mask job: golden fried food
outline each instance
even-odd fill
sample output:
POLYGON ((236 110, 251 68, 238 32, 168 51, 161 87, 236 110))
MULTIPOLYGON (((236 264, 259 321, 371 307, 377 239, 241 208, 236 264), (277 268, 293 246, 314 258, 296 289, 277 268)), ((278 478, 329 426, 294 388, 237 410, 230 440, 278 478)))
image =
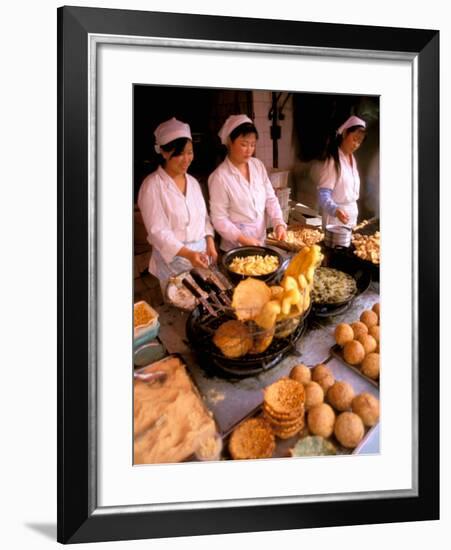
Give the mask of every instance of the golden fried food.
MULTIPOLYGON (((298 288, 293 288, 284 292, 282 299, 282 315, 286 315, 290 314, 292 307, 298 305, 302 297, 302 296, 298 288)), ((298 309, 298 313, 302 313, 302 307, 300 312, 298 309)))
POLYGON ((312 381, 304 384, 305 394, 305 410, 307 411, 313 407, 324 402, 324 392, 320 385, 316 382, 312 381))
POLYGON ((264 275, 274 272, 279 266, 279 260, 277 256, 271 255, 253 255, 251 256, 235 257, 229 265, 229 269, 234 272, 243 275, 255 276, 264 275))
POLYGON ((325 403, 321 403, 311 408, 307 414, 307 422, 310 433, 327 438, 331 436, 334 430, 335 418, 335 414, 331 406, 325 403))
POLYGON ((232 302, 232 306, 238 319, 242 321, 255 319, 261 312, 266 303, 268 303, 271 299, 271 291, 269 286, 263 281, 252 278, 247 278, 239 283, 234 290, 232 302))
POLYGON ((281 306, 280 302, 276 299, 271 300, 265 304, 258 315, 254 319, 255 323, 260 327, 264 329, 272 329, 275 325, 277 316, 281 313, 281 306))
POLYGON ((378 318, 380 318, 380 303, 376 303, 372 306, 372 310, 377 314, 378 318))
POLYGON ((367 354, 375 351, 377 347, 377 342, 375 338, 369 334, 364 334, 366 335, 361 335, 357 340, 361 343, 364 349, 365 353, 365 355, 367 354))
POLYGON ((278 438, 283 439, 288 439, 295 436, 298 433, 304 428, 304 420, 303 416, 301 416, 299 421, 296 425, 290 428, 276 429, 278 428, 272 428, 274 433, 278 438))
POLYGON ((297 423, 300 417, 304 415, 305 409, 303 405, 297 410, 289 414, 283 414, 273 410, 268 404, 264 403, 262 408, 264 416, 270 423, 272 427, 274 425, 278 427, 289 427, 297 423))
POLYGON ((269 287, 271 292, 271 297, 272 299, 276 299, 281 298, 281 297, 284 292, 284 288, 281 286, 277 285, 274 285, 269 287))
POLYGON ((380 263, 380 232, 376 231, 373 235, 368 236, 355 233, 352 238, 352 242, 355 248, 354 253, 356 255, 360 258, 371 262, 377 265, 381 264, 380 263))
POLYGON ((350 412, 342 412, 337 418, 335 423, 334 432, 336 438, 344 448, 355 448, 363 438, 364 434, 364 425, 362 419, 357 414, 350 412))
POLYGON ((245 421, 232 432, 229 444, 229 451, 233 459, 249 459, 270 458, 274 452, 275 446, 275 437, 269 425, 265 419, 261 418, 252 418, 245 421))
POLYGON ((354 398, 351 405, 352 411, 358 415, 366 426, 371 427, 375 425, 379 420, 380 413, 379 400, 373 395, 367 392, 363 392, 355 397, 354 398))
POLYGON ((335 340, 338 345, 343 346, 348 342, 354 339, 354 332, 352 328, 349 324, 345 323, 341 323, 336 326, 334 336, 335 334, 335 340))
POLYGON ((283 377, 265 388, 264 393, 264 404, 277 415, 289 415, 299 414, 303 408, 305 400, 305 393, 304 386, 295 380, 285 377, 283 377))
POLYGON ((364 323, 368 328, 369 329, 370 327, 378 324, 378 316, 374 311, 370 310, 364 310, 360 316, 360 321, 364 323))
POLYGON ((379 361, 379 353, 374 352, 367 355, 362 362, 361 367, 361 372, 366 376, 376 381, 379 377, 380 368, 379 361))
POLYGON ((219 326, 213 337, 213 342, 221 351, 226 357, 235 358, 243 356, 252 348, 253 340, 248 327, 242 322, 235 320, 229 320, 219 326))
POLYGON ((378 344, 380 340, 380 329, 379 325, 375 325, 369 328, 369 334, 375 339, 378 344))
MULTIPOLYGON (((322 230, 305 227, 299 227, 301 228, 291 229, 286 231, 286 237, 285 242, 297 248, 301 248, 305 246, 310 246, 319 242, 323 240, 324 236, 322 230)), ((268 237, 273 239, 277 238, 273 232, 268 235, 268 237)))
POLYGON ((351 407, 351 403, 355 395, 353 387, 349 383, 345 381, 337 381, 327 390, 326 398, 329 404, 335 409, 339 411, 345 411, 351 407))
POLYGON ((289 377, 292 379, 296 380, 304 385, 311 381, 311 371, 306 365, 302 364, 298 364, 291 369, 289 377))
POLYGON ((351 326, 353 330, 354 335, 354 339, 356 339, 363 334, 367 334, 368 332, 368 327, 364 323, 360 321, 356 321, 351 324, 351 326))
POLYGON ((155 317, 149 305, 146 301, 141 301, 134 304, 134 328, 144 326, 150 323, 155 317))
POLYGON ((360 342, 356 340, 351 340, 353 341, 347 343, 343 348, 343 356, 346 362, 352 365, 356 365, 360 364, 363 360, 365 356, 365 352, 364 348, 360 342))
POLYGON ((318 383, 321 387, 325 393, 326 393, 330 386, 332 386, 335 381, 335 379, 330 369, 326 365, 320 364, 313 368, 312 373, 312 380, 318 383))

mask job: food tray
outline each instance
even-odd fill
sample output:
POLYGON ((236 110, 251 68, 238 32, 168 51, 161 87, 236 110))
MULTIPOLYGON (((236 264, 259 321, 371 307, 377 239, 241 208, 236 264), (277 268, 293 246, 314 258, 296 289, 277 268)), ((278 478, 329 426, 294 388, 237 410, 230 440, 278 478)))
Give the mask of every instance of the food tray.
POLYGON ((134 464, 173 463, 194 460, 198 441, 211 437, 216 437, 217 431, 216 423, 213 415, 206 405, 184 362, 180 356, 173 354, 146 367, 133 371, 138 374, 157 373, 165 373, 165 378, 149 382, 149 387, 145 396, 141 398, 141 405, 138 409, 140 428, 135 425, 137 418, 136 414, 137 384, 146 384, 146 382, 134 380, 134 400, 135 410, 133 419, 134 441, 134 464), (158 441, 169 440, 171 431, 176 428, 182 430, 176 448, 166 447, 162 451, 158 449, 159 445, 158 441), (177 411, 180 407, 184 395, 191 406, 186 415, 183 419, 177 411))
POLYGON ((134 304, 134 310, 141 306, 145 309, 149 316, 149 321, 144 324, 141 324, 134 326, 134 346, 137 347, 143 344, 156 337, 158 334, 160 326, 159 321, 159 315, 156 310, 151 307, 146 301, 139 301, 134 304))
MULTIPOLYGON (((293 243, 289 243, 285 241, 280 241, 274 238, 268 236, 266 240, 267 244, 291 252, 296 252, 300 251, 303 247, 293 243)), ((287 231, 296 231, 305 228, 319 231, 320 229, 318 227, 307 224, 301 224, 292 224, 287 226, 287 231)), ((322 236, 316 244, 321 243, 324 237, 322 236)))
POLYGON ((342 352, 342 348, 336 343, 331 349, 331 353, 333 357, 335 357, 345 364, 347 368, 348 368, 355 372, 359 376, 375 387, 379 388, 379 382, 370 378, 363 374, 359 368, 346 362, 344 359, 342 352))
MULTIPOLYGON (((343 362, 333 357, 331 357, 328 361, 324 361, 332 372, 336 380, 346 381, 353 387, 356 395, 367 392, 379 399, 379 389, 360 373, 348 368, 343 362)), ((354 450, 343 448, 332 435, 329 439, 335 446, 337 450, 337 455, 348 455, 377 454, 379 451, 379 434, 380 428, 379 423, 370 428, 365 428, 365 434, 362 440, 354 450)), ((308 435, 308 430, 306 426, 300 433, 289 439, 283 440, 276 437, 276 448, 271 458, 284 458, 291 457, 290 451, 295 445, 299 439, 308 435)), ((260 416, 262 412, 263 401, 260 405, 238 423, 223 434, 223 459, 231 459, 228 449, 228 445, 231 433, 243 422, 249 418, 260 416)))

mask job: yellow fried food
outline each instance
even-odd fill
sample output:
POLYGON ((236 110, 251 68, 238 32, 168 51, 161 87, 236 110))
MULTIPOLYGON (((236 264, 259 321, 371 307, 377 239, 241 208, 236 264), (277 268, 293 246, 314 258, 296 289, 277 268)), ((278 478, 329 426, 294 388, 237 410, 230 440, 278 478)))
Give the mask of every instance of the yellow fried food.
POLYGON ((364 425, 362 419, 357 414, 345 411, 341 413, 337 418, 335 423, 334 432, 336 438, 344 448, 355 448, 363 438, 365 430, 364 429, 364 425))
POLYGON ((280 286, 276 285, 269 287, 271 291, 271 296, 273 299, 281 297, 284 291, 284 288, 280 286))
POLYGON ((302 272, 298 277, 299 288, 303 290, 307 288, 308 285, 307 280, 304 274, 302 272))
POLYGON ((310 250, 310 247, 304 247, 299 253, 294 256, 287 267, 285 273, 285 277, 290 276, 294 277, 298 277, 302 272, 301 267, 310 250))
POLYGON ((263 307, 260 313, 256 316, 254 320, 256 324, 262 328, 267 330, 273 327, 275 324, 277 316, 281 313, 281 303, 277 300, 269 300, 263 307))
POLYGON ((238 319, 243 321, 255 319, 261 312, 265 304, 271 300, 271 288, 262 281, 252 278, 248 278, 238 284, 233 293, 232 306, 238 319))
POLYGON ((291 306, 297 305, 301 298, 301 294, 297 288, 294 288, 284 293, 282 300, 282 313, 286 315, 290 314, 291 306))
POLYGON ((246 355, 251 348, 253 343, 253 339, 248 327, 245 324, 235 320, 229 320, 219 326, 215 332, 213 338, 213 342, 221 351, 226 357, 235 358, 246 355))
POLYGON ((282 282, 282 287, 284 291, 288 291, 294 289, 298 289, 298 284, 295 278, 291 276, 285 276, 282 282))
POLYGON ((294 366, 291 370, 289 376, 292 379, 296 380, 301 383, 305 385, 311 381, 311 372, 309 368, 305 365, 301 363, 294 366))
POLYGON ((259 255, 252 255, 254 256, 235 257, 229 265, 230 270, 236 273, 244 275, 264 275, 274 272, 279 266, 279 259, 273 255, 267 255, 263 256, 259 255))

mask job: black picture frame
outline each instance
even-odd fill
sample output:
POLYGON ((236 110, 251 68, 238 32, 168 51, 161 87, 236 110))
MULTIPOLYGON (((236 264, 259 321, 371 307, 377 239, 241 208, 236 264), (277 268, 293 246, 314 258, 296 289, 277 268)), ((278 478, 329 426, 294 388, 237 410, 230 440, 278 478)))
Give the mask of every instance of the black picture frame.
POLYGON ((439 31, 427 30, 240 18, 73 7, 58 8, 58 473, 58 542, 69 543, 198 535, 428 520, 439 519, 439 31), (399 52, 410 54, 417 71, 418 162, 415 168, 418 179, 417 245, 418 257, 416 297, 418 306, 417 340, 418 384, 418 495, 402 498, 359 499, 219 508, 212 507, 150 512, 127 508, 101 509, 96 504, 95 456, 95 376, 90 359, 95 340, 91 322, 95 307, 91 300, 93 284, 90 266, 95 265, 95 252, 89 244, 89 210, 92 206, 88 188, 89 123, 88 118, 88 37, 92 34, 139 37, 162 37, 263 45, 302 46, 318 49, 356 50, 392 54, 399 52))

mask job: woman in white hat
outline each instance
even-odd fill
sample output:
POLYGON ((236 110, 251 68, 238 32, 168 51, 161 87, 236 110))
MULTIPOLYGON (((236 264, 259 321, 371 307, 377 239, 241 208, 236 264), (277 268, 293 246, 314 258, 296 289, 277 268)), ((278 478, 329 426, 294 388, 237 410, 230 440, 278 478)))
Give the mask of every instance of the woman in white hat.
POLYGON ((258 138, 258 133, 251 119, 244 114, 228 116, 219 133, 222 143, 227 146, 228 153, 225 159, 210 176, 208 181, 210 200, 210 211, 211 219, 216 231, 222 236, 221 249, 225 251, 238 246, 263 245, 266 237, 265 211, 271 220, 278 240, 286 238, 286 226, 280 206, 263 163, 253 156, 258 138))
POLYGON ((154 149, 162 156, 162 164, 157 170, 146 177, 141 185, 138 196, 138 203, 148 235, 148 240, 152 247, 152 253, 149 264, 149 271, 159 279, 164 293, 169 278, 193 267, 208 267, 209 261, 216 262, 217 254, 214 243, 214 231, 209 219, 205 203, 199 183, 187 171, 193 159, 193 151, 192 138, 189 125, 173 118, 159 125, 154 132, 156 144, 154 149))
POLYGON ((356 225, 358 213, 357 201, 359 197, 360 179, 354 154, 363 142, 366 134, 366 122, 357 116, 350 116, 337 130, 335 139, 331 143, 326 160, 319 169, 317 186, 319 203, 323 218, 323 226, 330 224, 343 224, 351 227, 356 225))

